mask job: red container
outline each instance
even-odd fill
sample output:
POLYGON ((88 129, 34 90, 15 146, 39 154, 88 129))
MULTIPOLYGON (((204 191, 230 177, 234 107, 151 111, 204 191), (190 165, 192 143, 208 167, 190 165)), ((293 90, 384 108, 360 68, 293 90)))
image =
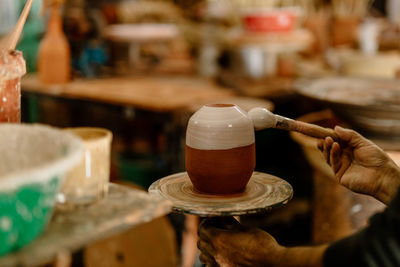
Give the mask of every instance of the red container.
POLYGON ((1 54, 0 55, 0 122, 11 122, 13 123, 20 122, 21 118, 21 78, 26 72, 25 66, 25 62, 23 58, 22 53, 17 51, 13 51, 1 54))
POLYGON ((296 24, 298 16, 296 10, 286 9, 275 9, 259 10, 255 9, 246 11, 243 15, 243 23, 246 30, 253 32, 286 32, 290 31, 294 29, 296 24))

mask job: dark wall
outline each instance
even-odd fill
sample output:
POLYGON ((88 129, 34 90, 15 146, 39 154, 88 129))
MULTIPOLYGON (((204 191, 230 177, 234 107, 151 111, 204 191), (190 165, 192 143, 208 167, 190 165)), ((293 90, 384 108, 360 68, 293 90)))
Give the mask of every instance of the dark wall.
POLYGON ((380 12, 381 14, 385 15, 387 14, 386 9, 386 2, 388 1, 384 0, 374 0, 373 4, 373 8, 374 8, 380 12))

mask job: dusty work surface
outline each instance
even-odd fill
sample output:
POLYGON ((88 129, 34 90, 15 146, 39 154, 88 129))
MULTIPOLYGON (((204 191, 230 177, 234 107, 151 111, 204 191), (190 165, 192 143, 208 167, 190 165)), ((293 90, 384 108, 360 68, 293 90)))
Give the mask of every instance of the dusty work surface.
POLYGON ((72 252, 80 249, 93 242, 122 232, 140 224, 148 222, 155 218, 160 217, 170 212, 172 207, 168 201, 148 195, 146 192, 114 184, 110 184, 108 197, 90 206, 68 211, 56 211, 50 223, 45 231, 39 238, 29 245, 21 250, 0 258, 0 266, 37 266, 52 262, 59 253, 72 252))

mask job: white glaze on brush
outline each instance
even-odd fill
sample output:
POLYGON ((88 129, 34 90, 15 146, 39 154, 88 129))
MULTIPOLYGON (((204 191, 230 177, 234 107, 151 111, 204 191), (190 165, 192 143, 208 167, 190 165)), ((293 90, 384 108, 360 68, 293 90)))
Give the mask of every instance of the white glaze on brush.
POLYGON ((276 126, 277 120, 275 114, 274 114, 267 109, 258 107, 250 110, 248 114, 250 118, 253 122, 255 129, 258 130, 268 128, 273 128, 276 126))
POLYGON ((192 148, 206 150, 217 150, 230 149, 250 145, 255 142, 254 131, 254 127, 252 122, 245 111, 236 106, 233 105, 228 107, 220 107, 204 106, 200 109, 190 118, 187 129, 186 138, 186 144, 192 148))
POLYGON ((26 72, 26 66, 25 61, 22 55, 22 52, 18 51, 9 51, 11 52, 1 53, 0 51, 0 82, 11 79, 22 77, 26 72))

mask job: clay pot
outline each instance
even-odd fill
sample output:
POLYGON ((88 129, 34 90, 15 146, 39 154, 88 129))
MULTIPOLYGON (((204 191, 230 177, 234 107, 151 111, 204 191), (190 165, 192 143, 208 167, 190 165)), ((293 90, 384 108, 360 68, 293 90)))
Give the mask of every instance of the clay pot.
POLYGON ((283 77, 294 77, 295 75, 296 70, 295 69, 296 59, 295 55, 288 54, 284 55, 286 54, 279 56, 277 64, 277 72, 278 76, 283 77))
POLYGON ((315 41, 313 45, 313 52, 318 53, 322 53, 328 48, 330 40, 329 32, 330 16, 326 12, 322 11, 316 14, 308 16, 303 23, 303 27, 309 30, 313 34, 315 41))
POLYGON ((334 19, 332 27, 332 43, 334 46, 347 45, 354 45, 357 41, 357 35, 360 22, 360 18, 358 17, 354 17, 350 16, 348 17, 338 17, 334 18, 334 19))
POLYGON ((254 128, 252 120, 248 117, 247 113, 234 104, 215 104, 204 106, 200 109, 190 118, 187 129, 186 138, 186 169, 195 189, 203 193, 212 194, 232 194, 242 192, 245 188, 255 168, 255 145, 254 128))

